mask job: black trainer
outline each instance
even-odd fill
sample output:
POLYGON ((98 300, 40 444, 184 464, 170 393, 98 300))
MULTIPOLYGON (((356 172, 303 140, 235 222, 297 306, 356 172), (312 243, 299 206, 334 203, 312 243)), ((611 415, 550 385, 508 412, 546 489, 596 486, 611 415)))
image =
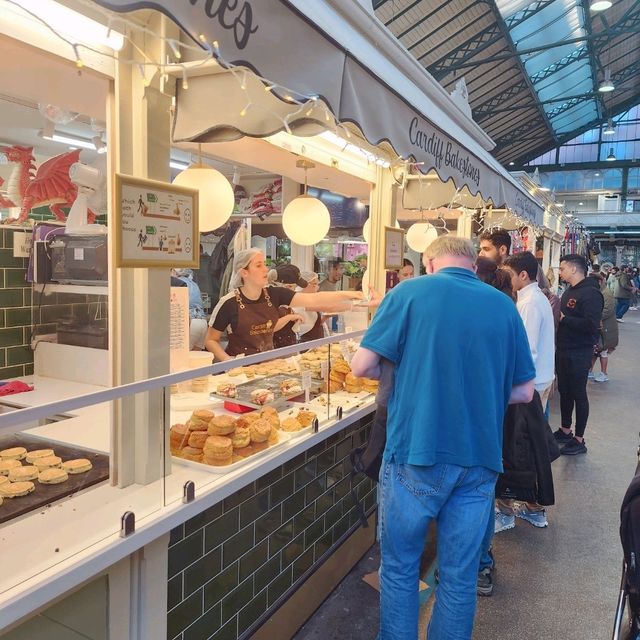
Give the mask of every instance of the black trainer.
POLYGON ((562 455, 572 455, 585 454, 587 453, 587 449, 586 445, 583 439, 582 443, 575 438, 572 438, 572 440, 566 444, 559 450, 562 455))
POLYGON ((477 580, 477 594, 480 596, 486 596, 484 597, 492 596, 493 590, 493 567, 485 567, 478 573, 477 580))
POLYGON ((559 444, 568 443, 574 438, 572 431, 568 435, 559 427, 553 434, 555 439, 559 444))

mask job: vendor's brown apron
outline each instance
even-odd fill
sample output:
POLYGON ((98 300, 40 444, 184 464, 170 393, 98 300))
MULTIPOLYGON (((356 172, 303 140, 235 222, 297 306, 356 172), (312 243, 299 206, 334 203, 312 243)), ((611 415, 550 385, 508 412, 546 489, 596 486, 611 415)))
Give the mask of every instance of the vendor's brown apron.
MULTIPOLYGON (((296 336, 293 330, 294 322, 288 322, 285 326, 274 334, 273 339, 274 348, 278 348, 288 346, 295 345, 297 342, 296 336)), ((293 312, 292 308, 285 306, 281 306, 278 310, 279 316, 283 317, 293 312)))
POLYGON ((325 337, 324 334, 322 314, 318 313, 317 318, 314 324, 310 330, 301 336, 301 341, 308 341, 323 338, 325 337))
POLYGON ((238 305, 238 319, 236 328, 229 336, 229 341, 226 351, 228 355, 235 356, 241 354, 250 355, 273 349, 273 335, 275 325, 279 318, 278 309, 272 304, 267 288, 263 289, 264 300, 253 304, 245 305, 238 288, 233 291, 238 305))

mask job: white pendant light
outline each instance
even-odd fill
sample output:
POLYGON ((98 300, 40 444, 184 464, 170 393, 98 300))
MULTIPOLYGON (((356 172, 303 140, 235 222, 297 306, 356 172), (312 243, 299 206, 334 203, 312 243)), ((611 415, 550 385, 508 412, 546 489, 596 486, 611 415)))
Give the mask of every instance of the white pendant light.
POLYGON ((606 159, 608 161, 615 161, 616 159, 616 157, 613 146, 612 148, 611 146, 610 151, 606 159))
POLYGON ((616 132, 615 129, 612 119, 608 119, 607 127, 603 130, 603 135, 607 135, 607 136, 611 135, 615 135, 616 132))
POLYGON ((310 246, 318 243, 323 240, 329 230, 331 223, 330 213, 325 205, 318 199, 307 195, 307 169, 316 167, 314 163, 306 160, 298 160, 296 166, 305 170, 304 194, 292 200, 284 209, 282 217, 282 226, 287 236, 295 243, 302 246, 310 246))
POLYGON ((592 0, 589 5, 591 11, 603 11, 609 9, 613 4, 612 0, 592 0))
POLYGON ((186 169, 178 174, 172 183, 177 185, 197 189, 199 193, 199 228, 201 232, 214 230, 225 224, 229 219, 233 211, 235 200, 232 186, 224 175, 212 167, 201 162, 201 147, 199 144, 199 163, 191 165, 186 169))
POLYGON ((413 250, 419 253, 423 253, 432 242, 437 239, 438 233, 436 229, 432 224, 425 222, 418 222, 409 227, 406 236, 408 246, 413 250))
MULTIPOLYGON (((371 219, 369 217, 364 224, 362 232, 364 241, 368 244, 370 244, 371 219)), ((399 229, 402 227, 396 219, 395 228, 399 229)))
POLYGON ((611 79, 611 72, 609 68, 605 69, 605 74, 603 82, 599 85, 598 90, 599 92, 606 93, 614 91, 615 87, 611 79))

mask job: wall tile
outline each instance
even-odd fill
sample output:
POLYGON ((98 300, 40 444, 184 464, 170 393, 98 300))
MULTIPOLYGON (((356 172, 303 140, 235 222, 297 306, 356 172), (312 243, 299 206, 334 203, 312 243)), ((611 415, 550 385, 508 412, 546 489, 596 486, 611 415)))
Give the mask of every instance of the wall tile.
POLYGON ((169 576, 173 576, 179 571, 184 569, 203 556, 203 531, 200 530, 170 548, 168 560, 169 568, 169 576))
POLYGON ((222 504, 218 503, 184 523, 185 531, 187 535, 205 526, 222 515, 222 504))
POLYGON ((237 563, 230 566, 219 574, 212 580, 204 586, 204 597, 205 611, 217 603, 227 594, 239 584, 239 578, 238 565, 237 563))
POLYGON ((279 528, 282 523, 282 515, 280 506, 276 506, 265 514, 257 519, 255 523, 255 539, 257 543, 262 540, 279 528))
POLYGON ((293 520, 291 520, 269 536, 269 556, 273 556, 283 549, 293 538, 294 534, 294 529, 293 520))
POLYGON ((253 525, 249 525, 227 540, 222 546, 222 553, 223 567, 226 567, 237 560, 254 546, 254 529, 253 525))
POLYGON ((217 632, 211 636, 208 640, 236 640, 237 636, 237 618, 233 618, 228 622, 217 632))
POLYGON ((197 562, 195 562, 184 570, 184 587, 185 597, 198 589, 219 573, 222 567, 222 557, 221 546, 206 554, 197 562))
POLYGON ((241 581, 250 575, 256 572, 258 568, 262 566, 268 559, 268 546, 269 540, 265 539, 246 554, 240 558, 240 579, 241 581))
POLYGON ((218 604, 204 613, 197 621, 186 629, 183 636, 184 640, 207 640, 221 627, 221 606, 218 604))
POLYGON ((23 263, 24 259, 15 257, 13 255, 13 248, 4 248, 0 250, 0 268, 23 268, 23 263))
POLYGON ((167 636, 172 639, 202 615, 202 592, 196 592, 188 598, 168 612, 167 625, 167 636))
POLYGON ((285 522, 304 509, 305 505, 305 489, 301 489, 282 502, 282 516, 283 522, 285 522))
POLYGON ((23 268, 17 269, 4 269, 4 282, 3 284, 4 288, 25 288, 29 285, 26 281, 26 272, 23 268))
POLYGON ((243 527, 254 521, 259 517, 267 513, 269 509, 269 489, 265 489, 244 502, 240 506, 240 526, 243 527))
POLYGON ((168 581, 168 598, 167 607, 169 611, 183 600, 183 574, 179 573, 168 581))
POLYGON ((23 344, 22 343, 23 337, 23 333, 22 328, 14 327, 15 328, 0 329, 0 347, 9 347, 23 344))
POLYGON ((12 367, 4 367, 0 368, 0 380, 6 380, 12 378, 25 376, 24 370, 24 366, 14 366, 12 367))
POLYGON ((240 634, 247 630, 267 609, 267 591, 265 588, 249 602, 244 608, 240 610, 238 618, 238 630, 240 634))
POLYGON ((313 548, 311 547, 300 556, 293 564, 293 578, 294 582, 300 579, 310 568, 313 564, 314 559, 313 548))
POLYGON ((280 503, 288 497, 289 497, 293 494, 294 482, 294 477, 292 474, 288 474, 278 481, 271 485, 270 490, 270 503, 272 506, 280 503))
POLYGON ((184 525, 180 525, 173 529, 170 533, 169 547, 173 546, 184 538, 184 525))
POLYGON ((251 483, 230 496, 224 500, 224 511, 226 512, 241 504, 241 503, 255 495, 256 491, 256 483, 251 483))
POLYGON ((268 586, 267 593, 268 606, 272 606, 281 595, 292 585, 293 580, 292 576, 294 571, 291 566, 284 571, 268 586))
POLYGON ((282 477, 282 467, 277 467, 277 468, 268 473, 256 481, 256 486, 258 491, 268 487, 282 477))
POLYGON ((294 562, 304 551, 304 533, 301 533, 283 548, 282 553, 282 566, 285 567, 294 562))
POLYGON ((244 605, 252 599, 253 595, 253 576, 250 576, 221 600, 222 622, 224 623, 237 614, 244 605))
POLYGON ((12 365, 27 364, 33 361, 33 353, 29 347, 25 346, 18 346, 16 347, 11 347, 7 348, 7 365, 11 366, 12 365))
POLYGON ((239 509, 236 507, 213 521, 205 527, 205 551, 209 551, 234 535, 239 531, 239 509))
POLYGON ((254 593, 258 593, 277 577, 279 575, 281 567, 281 559, 279 555, 273 557, 254 573, 254 593))

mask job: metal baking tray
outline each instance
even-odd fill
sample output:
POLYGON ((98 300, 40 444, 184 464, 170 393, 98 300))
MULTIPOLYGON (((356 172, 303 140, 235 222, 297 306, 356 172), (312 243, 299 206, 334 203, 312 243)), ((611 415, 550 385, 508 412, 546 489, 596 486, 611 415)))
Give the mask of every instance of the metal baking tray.
MULTIPOLYGON (((218 394, 214 391, 210 393, 209 397, 213 399, 227 401, 256 409, 260 409, 266 406, 278 406, 292 398, 300 397, 305 391, 284 395, 280 394, 280 384, 285 380, 295 379, 302 386, 301 376, 282 374, 277 374, 272 376, 255 379, 250 380, 244 383, 236 383, 237 389, 237 396, 233 398, 218 394), (251 392, 262 388, 270 390, 274 395, 274 401, 264 405, 256 404, 251 401, 251 392)), ((311 393, 319 391, 321 385, 319 381, 312 380, 311 385, 311 393)))
MULTIPOLYGON (((88 458, 92 464, 92 469, 86 473, 78 474, 69 474, 69 479, 63 483, 52 485, 44 485, 34 480, 35 490, 26 496, 5 499, 0 507, 0 524, 34 510, 46 508, 53 502, 108 479, 109 475, 109 456, 80 448, 49 441, 43 438, 30 436, 21 433, 7 436, 0 436, 0 450, 16 447, 24 447, 29 451, 39 449, 53 449, 56 455, 64 461, 79 458, 88 458)), ((23 460, 22 465, 28 464, 23 460)))

